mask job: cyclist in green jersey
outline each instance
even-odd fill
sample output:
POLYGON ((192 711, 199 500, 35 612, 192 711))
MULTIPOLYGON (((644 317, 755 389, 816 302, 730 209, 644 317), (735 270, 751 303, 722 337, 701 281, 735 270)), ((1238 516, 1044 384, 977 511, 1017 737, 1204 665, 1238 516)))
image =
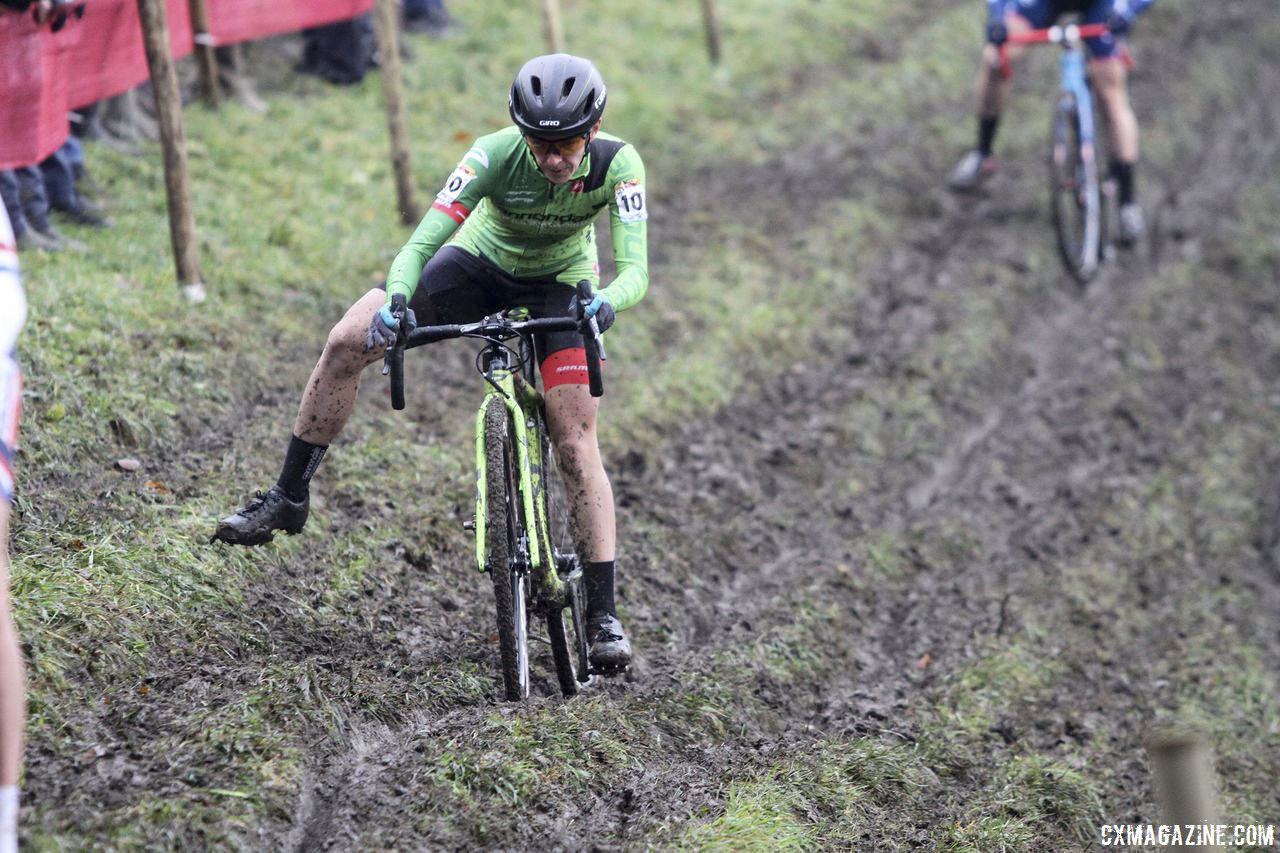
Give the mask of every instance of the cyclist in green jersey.
MULTIPOLYGON (((645 177, 642 161, 632 145, 599 131, 607 93, 602 77, 591 61, 562 53, 533 58, 522 67, 511 87, 508 110, 515 125, 477 139, 447 179, 430 210, 393 261, 385 287, 369 291, 353 305, 333 329, 305 390, 277 484, 219 523, 214 540, 252 546, 270 541, 275 530, 298 534, 307 519, 310 478, 353 410, 363 368, 380 359, 399 329, 390 309, 392 298, 403 294, 420 324, 467 323, 512 306, 527 306, 533 316, 562 316, 570 312, 579 280, 599 281, 593 221, 607 207, 617 276, 599 292, 588 310, 604 332, 619 313, 640 301, 648 286, 645 177)), ((582 338, 574 333, 553 333, 536 338, 549 424, 584 559, 593 665, 616 669, 630 662, 631 647, 614 609, 615 520, 612 492, 598 449, 596 423, 598 401, 589 395, 582 338)))

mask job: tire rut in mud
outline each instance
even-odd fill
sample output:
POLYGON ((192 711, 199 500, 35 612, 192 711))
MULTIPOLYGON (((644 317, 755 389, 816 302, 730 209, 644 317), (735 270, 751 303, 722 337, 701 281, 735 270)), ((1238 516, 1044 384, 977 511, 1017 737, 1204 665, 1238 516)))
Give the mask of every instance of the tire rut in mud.
MULTIPOLYGON (((615 483, 623 504, 622 529, 679 526, 684 546, 679 556, 642 542, 631 547, 624 586, 633 628, 664 624, 672 629, 663 649, 641 651, 634 683, 605 688, 620 704, 680 690, 712 658, 792 620, 789 593, 809 585, 849 611, 848 632, 827 650, 850 669, 818 695, 795 695, 775 683, 768 701, 786 722, 782 731, 756 730, 728 740, 719 751, 679 755, 611 783, 632 793, 629 797, 591 796, 525 828, 502 827, 488 840, 513 845, 556 837, 566 844, 592 837, 637 840, 666 818, 683 818, 716 796, 714 779, 834 733, 915 738, 924 722, 912 707, 942 689, 931 671, 913 666, 922 653, 972 660, 975 636, 1017 633, 1052 586, 1055 571, 1088 548, 1098 517, 1087 509, 1108 499, 1099 481, 1108 472, 1144 472, 1170 447, 1159 423, 1133 428, 1133 414, 1116 408, 1101 423, 1079 403, 1105 377, 1125 330, 1110 323, 1154 270, 1131 259, 1096 283, 1083 299, 1054 283, 1056 271, 1035 274, 1043 289, 1009 308, 1020 330, 1018 343, 985 375, 984 398, 948 408, 944 415, 958 439, 927 461, 908 457, 858 499, 840 497, 831 464, 854 438, 840 415, 873 385, 894 383, 941 319, 937 291, 974 286, 966 279, 995 241, 998 254, 1015 259, 1026 236, 1049 241, 1047 222, 966 246, 964 238, 982 227, 1001 228, 1005 222, 957 224, 952 203, 887 155, 871 175, 848 167, 850 150, 835 146, 798 159, 845 182, 880 180, 901 186, 900 211, 916 209, 911 195, 935 200, 906 225, 914 240, 866 264, 873 294, 832 312, 852 333, 819 335, 810 361, 763 383, 757 393, 685 428, 652 456, 625 461, 615 483), (834 564, 855 563, 858 535, 876 529, 900 530, 924 543, 906 554, 914 572, 870 590, 824 583, 834 564), (933 554, 930 516, 963 518, 980 540, 985 566, 951 566, 933 554), (697 568, 673 581, 663 564, 674 557, 697 568), (643 797, 644 820, 632 816, 643 797)), ((1137 709, 1108 707, 1099 692, 1143 668, 1140 661, 1095 682, 1096 670, 1082 671, 1058 687, 1061 709, 1001 724, 1049 749, 1083 724, 1070 718, 1111 710, 1128 741, 1136 744, 1158 701, 1137 709)), ((1242 186, 1238 165, 1265 161, 1265 142, 1251 137, 1173 166, 1204 177, 1177 191, 1181 206, 1211 210, 1242 186)), ((418 731, 418 738, 446 740, 481 727, 491 708, 458 709, 418 731)), ((354 825, 393 819, 394 805, 376 805, 372 794, 344 810, 354 825)), ((1143 806, 1141 757, 1135 750, 1121 772, 1134 788, 1121 807, 1143 806)), ((972 780, 937 798, 931 818, 959 816, 958 802, 978 784, 972 780)), ((414 761, 403 740, 381 759, 392 785, 401 761, 414 761)), ((466 830, 437 828, 422 836, 434 843, 466 844, 466 830)), ((347 764, 338 762, 329 784, 350 791, 347 764)), ((1215 216, 1207 212, 1183 231, 1211 233, 1215 216)), ((1255 126, 1256 115, 1231 120, 1234 127, 1255 126)), ((1010 193, 1035 193, 1039 185, 1018 185, 1010 193)), ((1139 638, 1157 647, 1165 640, 1138 632, 1139 638)), ((739 210, 768 202, 740 198, 739 210)))
MULTIPOLYGON (((1043 603, 1062 567, 1094 548, 1110 479, 1146 476, 1163 456, 1174 456, 1188 408, 1143 395, 1144 415, 1120 405, 1099 413, 1086 405, 1090 395, 1125 371, 1125 329, 1114 323, 1159 268, 1127 260, 1079 298, 1049 270, 1027 271, 1035 287, 1000 304, 1017 338, 990 362, 960 376, 970 387, 944 387, 916 357, 955 320, 952 297, 970 287, 990 255, 1016 265, 1025 240, 1051 240, 1041 214, 996 200, 967 217, 920 169, 901 122, 760 169, 733 164, 692 178, 669 207, 694 212, 703 196, 732 194, 804 162, 796 178, 817 198, 865 187, 895 186, 886 206, 903 224, 904 241, 858 263, 870 289, 834 304, 806 362, 768 375, 738 401, 679 430, 663 448, 621 462, 615 477, 622 531, 679 530, 679 537, 646 534, 624 543, 622 591, 640 656, 634 679, 595 688, 625 713, 717 672, 722 658, 797 619, 791 605, 821 599, 849 614, 828 647, 816 650, 842 674, 801 690, 762 675, 757 687, 776 724, 748 715, 745 728, 713 748, 678 743, 644 767, 614 774, 609 789, 564 799, 554 814, 528 808, 484 837, 495 846, 580 845, 584 837, 639 842, 666 820, 681 820, 718 801, 722 780, 834 734, 917 739, 928 722, 918 708, 945 689, 945 673, 981 654, 975 636, 1017 634, 1031 621, 1070 622, 1058 603, 1043 603), (896 388, 926 388, 941 419, 923 456, 902 445, 868 454, 846 413, 863 402, 893 401, 896 388), (847 578, 866 570, 862 539, 893 532, 902 570, 863 583, 847 578), (978 556, 967 563, 951 558, 943 523, 966 527, 978 556), (846 489, 846 468, 861 465, 862 491, 846 489)), ((245 606, 262 620, 251 636, 232 636, 244 623, 233 613, 223 642, 239 659, 158 661, 157 669, 172 687, 213 679, 227 698, 249 689, 262 670, 285 657, 314 660, 317 667, 382 668, 386 685, 412 684, 430 666, 462 661, 493 675, 492 649, 473 622, 491 606, 481 582, 436 608, 437 587, 411 572, 384 579, 340 617, 295 605, 320 598, 305 566, 327 552, 306 542, 292 564, 272 569, 245 606)), ((426 790, 417 783, 423 744, 463 743, 496 715, 507 720, 561 706, 554 698, 535 698, 526 709, 449 696, 421 696, 421 711, 393 699, 370 707, 353 694, 332 703, 333 724, 316 739, 293 809, 272 825, 254 828, 265 841, 295 850, 347 845, 381 824, 388 842, 463 847, 478 842, 470 827, 445 817, 397 829, 405 808, 426 790)), ((1227 200, 1274 157, 1274 116, 1263 98, 1198 154, 1190 141, 1166 172, 1193 176, 1164 191, 1164 264, 1206 242, 1233 211, 1227 200)), ((1047 749, 1110 713, 1122 743, 1133 743, 1163 695, 1123 708, 1103 692, 1144 669, 1142 658, 1108 670, 1087 653, 1081 668, 1053 687, 1058 700, 999 723, 1011 736, 1047 749)), ((1257 531, 1258 553, 1233 573, 1275 613, 1275 534, 1265 524, 1257 531)), ((735 197, 734 208, 767 221, 784 269, 788 236, 806 228, 765 192, 735 197)), ((960 777, 917 818, 953 819, 980 782, 960 777)), ((1141 626, 1112 636, 1092 628, 1080 633, 1103 646, 1144 642, 1155 650, 1175 645, 1169 637, 1141 626)), ((1143 805, 1141 756, 1134 753, 1118 772, 1135 791, 1115 801, 1134 812, 1143 805)), ((472 388, 461 383, 418 418, 467 409, 472 388)), ((351 504, 334 527, 378 522, 381 509, 351 504)), ((1143 580, 1167 595, 1196 580, 1188 575, 1143 580)), ((1188 34, 1179 43, 1201 61, 1218 49, 1188 34)), ((1212 400, 1227 393, 1193 370, 1185 378, 1212 400)), ((695 231, 655 222, 655 246, 695 231)), ((1273 67, 1256 71, 1264 91, 1280 91, 1273 67)), ((210 701, 194 687, 173 692, 175 702, 210 701)), ((1274 520, 1274 482, 1262 482, 1264 510, 1274 520)), ((1007 187, 1010 197, 1038 195, 1038 182, 1007 187)), ((1148 98, 1172 100, 1172 91, 1153 82, 1148 98)), ((431 560, 400 543, 406 562, 431 560)), ((1232 3, 1232 9, 1266 11, 1264 4, 1232 3)), ((94 773, 67 768, 69 784, 94 773)), ((1266 647, 1275 663, 1278 641, 1272 631, 1266 647)), ((1176 633, 1177 612, 1161 611, 1176 633)))

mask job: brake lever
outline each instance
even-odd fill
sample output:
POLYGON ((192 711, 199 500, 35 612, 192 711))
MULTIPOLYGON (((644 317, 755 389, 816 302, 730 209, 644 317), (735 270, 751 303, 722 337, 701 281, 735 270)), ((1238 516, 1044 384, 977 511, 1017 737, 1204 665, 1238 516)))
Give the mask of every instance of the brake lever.
POLYGON ((588 322, 599 352, 599 357, 601 361, 607 361, 607 356, 603 340, 603 334, 599 329, 597 319, 594 315, 588 319, 588 322))

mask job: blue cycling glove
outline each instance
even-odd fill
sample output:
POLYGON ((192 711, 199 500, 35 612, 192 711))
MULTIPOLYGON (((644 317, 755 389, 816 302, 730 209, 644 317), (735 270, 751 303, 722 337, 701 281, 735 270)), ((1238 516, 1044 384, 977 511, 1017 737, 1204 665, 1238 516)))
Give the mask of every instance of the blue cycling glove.
POLYGON ((389 305, 384 305, 374 317, 371 323, 366 342, 366 351, 376 349, 384 349, 394 343, 399 331, 399 320, 392 313, 389 305))
POLYGON ((599 332, 604 333, 616 321, 616 312, 612 305, 597 293, 584 310, 584 316, 589 319, 595 316, 599 332))

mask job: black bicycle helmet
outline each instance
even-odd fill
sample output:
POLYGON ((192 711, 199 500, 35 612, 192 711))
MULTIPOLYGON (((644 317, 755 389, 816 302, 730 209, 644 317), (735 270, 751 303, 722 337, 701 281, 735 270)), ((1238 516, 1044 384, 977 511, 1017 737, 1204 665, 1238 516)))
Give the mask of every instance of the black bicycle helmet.
POLYGON ((603 114, 606 100, 606 87, 600 74, 592 62, 584 58, 561 53, 538 56, 524 64, 514 80, 509 97, 509 109, 512 120, 525 133, 550 140, 565 139, 586 134, 603 114))

